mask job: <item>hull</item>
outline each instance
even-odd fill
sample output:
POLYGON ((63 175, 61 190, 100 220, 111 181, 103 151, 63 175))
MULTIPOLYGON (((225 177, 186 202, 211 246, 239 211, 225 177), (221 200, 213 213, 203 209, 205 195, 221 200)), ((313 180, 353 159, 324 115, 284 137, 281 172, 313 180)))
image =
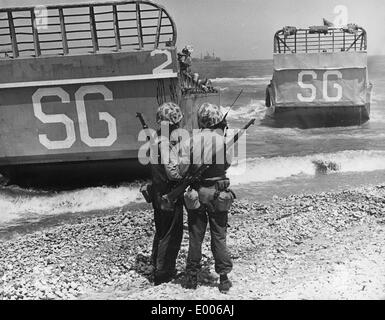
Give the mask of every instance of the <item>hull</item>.
POLYGON ((361 125, 370 119, 370 105, 372 85, 368 80, 367 63, 367 52, 326 52, 320 53, 274 54, 274 71, 272 80, 266 91, 267 118, 273 119, 273 125, 305 128, 338 126, 361 125))
POLYGON ((1 170, 3 175, 3 184, 15 184, 22 187, 46 188, 59 190, 93 186, 110 185, 118 184, 122 182, 129 182, 148 177, 150 173, 149 168, 143 166, 134 158, 119 158, 121 159, 80 161, 73 162, 69 161, 46 163, 37 163, 1 166, 1 170))
POLYGON ((93 185, 131 180, 146 174, 148 169, 138 163, 138 150, 146 141, 140 141, 141 124, 136 117, 136 113, 140 112, 150 128, 156 128, 156 112, 159 105, 169 101, 180 104, 185 115, 182 126, 192 129, 196 124, 195 110, 204 100, 219 103, 219 94, 182 95, 184 82, 179 79, 179 64, 176 51, 177 31, 175 23, 164 7, 145 0, 123 0, 111 2, 85 3, 70 5, 52 5, 45 8, 30 7, 0 8, 0 75, 0 174, 20 185, 76 185, 93 185))
MULTIPOLYGON (((45 187, 62 189, 89 186, 97 186, 107 184, 117 184, 123 182, 134 181, 139 178, 148 178, 150 175, 150 168, 139 163, 138 158, 138 148, 132 148, 129 150, 127 146, 119 150, 108 152, 71 153, 70 155, 56 155, 56 158, 44 156, 22 157, 18 159, 8 159, 8 163, 3 163, 0 167, 0 171, 3 176, 6 183, 12 184, 16 184, 23 187, 45 187)), ((220 98, 219 94, 210 93, 212 94, 191 94, 180 97, 179 103, 185 115, 185 120, 184 127, 190 130, 197 127, 196 110, 203 102, 209 102, 219 104, 220 98)), ((136 128, 138 120, 134 118, 128 125, 136 128)), ((127 112, 120 115, 123 117, 129 118, 130 113, 127 112)), ((154 112, 149 120, 155 117, 154 112)), ((134 135, 137 137, 138 133, 134 135)))
POLYGON ((267 109, 265 123, 273 126, 282 127, 289 127, 308 128, 342 126, 362 125, 370 119, 370 103, 364 106, 318 107, 289 107, 281 108, 271 107, 267 109))
POLYGON ((4 75, 0 83, 0 173, 12 182, 21 185, 57 184, 61 185, 70 184, 75 181, 79 184, 100 184, 113 181, 124 181, 144 175, 149 171, 138 163, 138 149, 144 142, 138 141, 138 135, 142 128, 136 116, 136 112, 141 112, 150 128, 156 128, 155 116, 158 106, 167 101, 179 102, 186 116, 182 125, 192 129, 196 124, 195 110, 204 100, 219 103, 219 94, 199 94, 182 96, 180 91, 175 49, 169 49, 156 55, 153 51, 132 52, 64 57, 47 57, 17 60, 12 62, 5 60, 0 61, 0 73, 4 75), (162 73, 154 73, 154 69, 162 65, 170 57, 170 63, 162 73))
MULTIPOLYGON (((14 164, 48 163, 62 161, 106 160, 120 158, 133 158, 140 144, 137 139, 141 127, 135 116, 137 112, 142 112, 150 127, 155 125, 155 113, 159 104, 177 99, 176 88, 178 84, 176 63, 173 63, 167 73, 157 74, 152 73, 154 67, 163 63, 163 55, 151 57, 151 51, 137 53, 124 53, 83 56, 22 59, 15 62, 6 60, 0 61, 0 72, 4 77, 0 84, 0 166, 14 164)), ((175 51, 168 51, 175 61, 175 51)))

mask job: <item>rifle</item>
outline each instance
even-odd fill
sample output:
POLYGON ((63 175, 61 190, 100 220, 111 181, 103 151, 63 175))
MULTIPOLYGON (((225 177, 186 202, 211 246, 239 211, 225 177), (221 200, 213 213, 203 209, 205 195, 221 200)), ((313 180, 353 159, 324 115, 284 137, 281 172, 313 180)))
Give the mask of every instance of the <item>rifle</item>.
POLYGON ((136 116, 139 120, 140 121, 142 126, 144 130, 149 128, 146 123, 143 117, 142 113, 138 112, 137 111, 136 116))
POLYGON ((243 89, 242 89, 232 104, 229 108, 229 109, 226 113, 222 120, 222 122, 226 120, 228 114, 234 105, 242 94, 243 93, 243 89))
MULTIPOLYGON (((143 128, 143 130, 145 130, 149 129, 149 128, 144 119, 142 113, 138 112, 136 112, 136 116, 139 120, 143 128)), ((147 137, 147 141, 150 141, 151 139, 151 138, 148 133, 147 137)))
MULTIPOLYGON (((194 172, 187 175, 182 181, 178 183, 172 191, 162 197, 166 201, 170 203, 174 203, 185 191, 187 187, 188 187, 195 182, 199 180, 201 176, 211 165, 209 164, 204 164, 194 172)), ((249 127, 254 124, 256 119, 252 119, 236 134, 226 146, 226 148, 231 148, 238 140, 240 136, 244 134, 249 127)))
POLYGON ((223 124, 223 126, 224 130, 228 128, 227 123, 227 119, 226 119, 229 113, 236 102, 242 94, 243 93, 243 89, 242 89, 232 104, 229 108, 228 110, 221 121, 220 122, 219 124, 223 124))
MULTIPOLYGON (((141 185, 140 190, 140 191, 142 194, 147 203, 151 203, 153 200, 153 194, 152 183, 149 183, 141 185)), ((144 119, 142 113, 138 112, 137 111, 136 116, 139 120, 143 128, 143 130, 147 130, 149 128, 144 119)), ((150 141, 151 139, 148 135, 147 137, 147 141, 150 141)))

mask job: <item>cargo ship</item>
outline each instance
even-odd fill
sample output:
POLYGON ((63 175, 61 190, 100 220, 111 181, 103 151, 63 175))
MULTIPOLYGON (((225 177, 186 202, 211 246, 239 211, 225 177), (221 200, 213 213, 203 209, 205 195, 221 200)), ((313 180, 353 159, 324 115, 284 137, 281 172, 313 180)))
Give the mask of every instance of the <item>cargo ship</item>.
POLYGON ((138 141, 138 135, 142 128, 135 112, 141 112, 150 127, 156 128, 155 116, 158 106, 167 101, 173 101, 180 105, 185 114, 183 126, 189 129, 196 127, 196 109, 201 103, 208 101, 219 104, 220 95, 215 89, 185 88, 190 83, 184 80, 179 68, 176 45, 177 33, 175 22, 164 7, 149 1, 113 1, 70 5, 0 8, 0 126, 0 174, 9 181, 23 186, 72 185, 76 186, 117 182, 135 178, 147 174, 149 170, 138 162, 138 150, 143 143, 138 141))
POLYGON ((221 58, 215 55, 214 51, 211 56, 208 51, 204 57, 202 53, 200 58, 193 58, 192 61, 195 62, 220 62, 221 60, 221 58))
POLYGON ((286 27, 278 31, 274 36, 273 75, 272 79, 266 90, 266 96, 267 118, 272 118, 277 126, 317 127, 361 125, 370 119, 370 101, 372 86, 368 79, 367 60, 367 34, 364 29, 354 24, 350 24, 345 27, 314 26, 302 29, 294 27, 286 27))

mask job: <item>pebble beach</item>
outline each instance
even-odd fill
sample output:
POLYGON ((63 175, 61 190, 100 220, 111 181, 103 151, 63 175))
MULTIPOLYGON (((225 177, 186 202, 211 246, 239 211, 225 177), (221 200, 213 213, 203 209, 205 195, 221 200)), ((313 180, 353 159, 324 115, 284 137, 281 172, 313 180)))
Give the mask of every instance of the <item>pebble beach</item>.
POLYGON ((184 269, 188 246, 188 237, 186 224, 182 247, 177 262, 178 276, 172 282, 154 287, 151 282, 152 269, 150 259, 154 228, 151 208, 146 205, 136 208, 121 207, 102 215, 79 215, 72 219, 62 220, 28 231, 10 233, 0 241, 0 299, 197 299, 319 299, 380 299, 385 298, 385 252, 382 245, 385 239, 385 184, 350 189, 339 192, 294 195, 280 198, 275 195, 270 202, 253 202, 249 200, 240 200, 234 203, 229 219, 228 244, 234 263, 234 270, 230 275, 234 286, 226 296, 217 290, 218 278, 214 271, 214 263, 210 249, 210 237, 207 231, 203 251, 203 263, 197 291, 184 289, 184 269))

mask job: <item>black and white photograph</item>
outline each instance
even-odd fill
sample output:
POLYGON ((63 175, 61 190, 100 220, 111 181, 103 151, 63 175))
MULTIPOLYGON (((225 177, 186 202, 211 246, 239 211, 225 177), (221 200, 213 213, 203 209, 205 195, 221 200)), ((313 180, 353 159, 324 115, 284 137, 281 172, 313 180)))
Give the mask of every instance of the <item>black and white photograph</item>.
POLYGON ((0 300, 68 301, 91 300, 148 301, 138 312, 144 318, 151 316, 237 318, 237 302, 268 300, 385 300, 385 1, 377 0, 0 0, 0 300))

